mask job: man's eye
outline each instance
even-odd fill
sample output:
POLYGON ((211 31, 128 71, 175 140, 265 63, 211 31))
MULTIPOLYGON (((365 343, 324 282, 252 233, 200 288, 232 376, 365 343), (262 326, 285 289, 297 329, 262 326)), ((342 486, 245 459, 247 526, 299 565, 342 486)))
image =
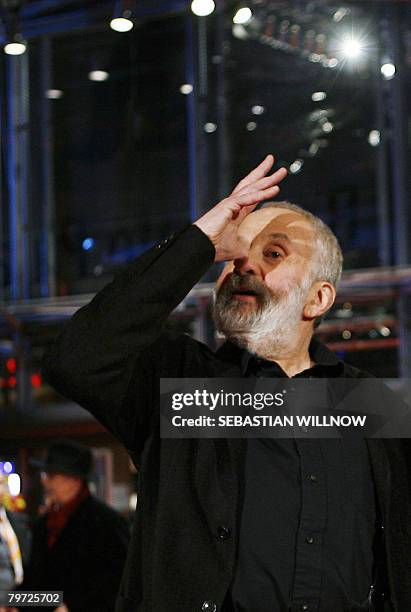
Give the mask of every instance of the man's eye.
POLYGON ((266 255, 267 256, 274 259, 281 257, 282 255, 279 251, 273 250, 271 250, 267 252, 266 255))

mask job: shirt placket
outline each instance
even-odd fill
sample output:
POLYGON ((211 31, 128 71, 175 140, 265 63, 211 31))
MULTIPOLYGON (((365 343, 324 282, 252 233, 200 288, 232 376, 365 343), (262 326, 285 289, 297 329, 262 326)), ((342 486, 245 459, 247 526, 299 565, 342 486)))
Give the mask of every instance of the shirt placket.
POLYGON ((319 610, 321 592, 323 552, 323 540, 326 523, 327 500, 324 463, 321 448, 318 440, 308 439, 295 439, 296 445, 300 458, 302 503, 300 524, 297 535, 296 552, 296 560, 290 612, 313 612, 319 610))

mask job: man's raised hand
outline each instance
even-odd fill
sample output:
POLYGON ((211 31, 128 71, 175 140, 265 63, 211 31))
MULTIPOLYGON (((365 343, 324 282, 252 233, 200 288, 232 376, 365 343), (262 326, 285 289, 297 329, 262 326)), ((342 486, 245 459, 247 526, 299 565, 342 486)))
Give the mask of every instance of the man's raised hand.
POLYGON ((237 238, 238 227, 244 218, 261 202, 276 196, 279 191, 278 183, 284 179, 287 174, 286 168, 281 168, 272 174, 267 176, 274 163, 273 155, 268 155, 256 168, 240 181, 229 196, 221 201, 194 223, 210 238, 216 250, 215 261, 221 261, 235 259, 243 256, 242 247, 237 238))

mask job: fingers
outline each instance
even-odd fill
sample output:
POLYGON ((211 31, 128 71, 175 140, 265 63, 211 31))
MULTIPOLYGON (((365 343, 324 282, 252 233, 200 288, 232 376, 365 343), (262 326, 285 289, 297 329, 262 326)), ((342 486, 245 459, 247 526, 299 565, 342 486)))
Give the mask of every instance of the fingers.
POLYGON ((238 183, 238 184, 234 189, 232 193, 235 194, 240 190, 249 185, 253 183, 259 179, 264 177, 269 171, 273 165, 274 161, 274 158, 270 153, 260 164, 238 183))
POLYGON ((261 190, 251 191, 236 195, 232 198, 236 205, 242 206, 247 206, 256 205, 261 202, 270 198, 275 197, 280 191, 279 186, 275 185, 271 187, 261 190))
POLYGON ((251 184, 245 186, 236 192, 236 196, 252 191, 257 191, 264 190, 278 184, 280 182, 286 177, 288 172, 285 168, 281 168, 275 172, 271 175, 267 177, 262 178, 251 184))

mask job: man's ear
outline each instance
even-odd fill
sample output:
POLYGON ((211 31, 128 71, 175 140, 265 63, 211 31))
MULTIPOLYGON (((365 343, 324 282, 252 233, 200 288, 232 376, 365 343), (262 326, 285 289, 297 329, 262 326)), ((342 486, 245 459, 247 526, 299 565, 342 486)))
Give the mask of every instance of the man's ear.
POLYGON ((317 281, 311 288, 308 295, 306 303, 304 307, 303 314, 304 318, 312 320, 322 316, 331 308, 335 300, 336 294, 336 289, 330 282, 324 281, 317 281))

